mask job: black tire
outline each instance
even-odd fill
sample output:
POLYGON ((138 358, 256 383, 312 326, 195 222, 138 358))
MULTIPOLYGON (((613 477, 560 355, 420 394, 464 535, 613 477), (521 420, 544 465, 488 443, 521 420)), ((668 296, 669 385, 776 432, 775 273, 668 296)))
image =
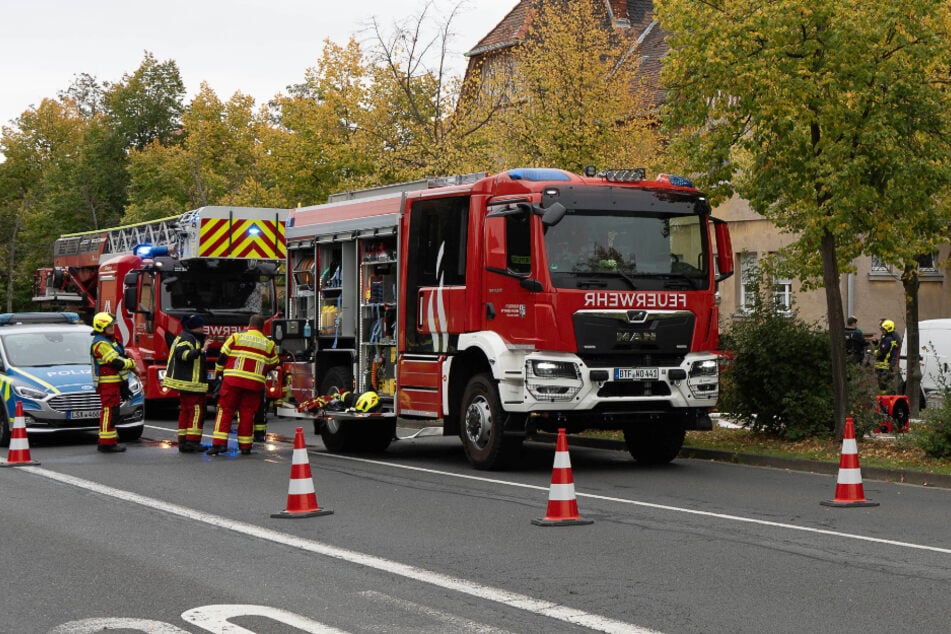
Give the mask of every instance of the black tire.
MULTIPOLYGON (((320 434, 323 442, 328 451, 335 453, 354 451, 359 450, 358 439, 353 426, 331 419, 322 419, 319 424, 320 434)), ((319 395, 328 395, 338 392, 352 389, 352 376, 345 366, 336 366, 329 369, 319 387, 319 395)))
POLYGON ((466 386, 460 406, 460 428, 459 432, 467 459, 476 469, 487 470, 502 468, 508 460, 521 446, 522 437, 505 438, 503 431, 506 415, 501 406, 496 387, 491 376, 484 373, 473 377, 466 386))
POLYGON ((136 441, 140 439, 144 430, 144 425, 128 428, 117 428, 118 439, 122 442, 136 441))
POLYGON ((0 447, 8 447, 10 442, 11 430, 7 412, 4 410, 2 414, 0 414, 0 447))
POLYGON ((657 465, 669 463, 678 455, 685 439, 686 425, 683 419, 655 421, 629 424, 623 429, 625 443, 630 454, 639 464, 650 465, 657 465))
POLYGON ((371 420, 360 424, 361 430, 360 437, 357 444, 361 451, 365 451, 371 453, 382 453, 387 449, 395 437, 396 429, 396 422, 395 417, 391 419, 371 420))

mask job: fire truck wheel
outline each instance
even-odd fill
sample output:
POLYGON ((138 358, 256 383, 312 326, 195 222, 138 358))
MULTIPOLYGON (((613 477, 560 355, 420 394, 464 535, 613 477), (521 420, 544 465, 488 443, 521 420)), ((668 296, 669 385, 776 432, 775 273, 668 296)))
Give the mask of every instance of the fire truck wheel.
MULTIPOLYGON (((329 452, 338 453, 358 450, 357 441, 358 439, 352 426, 344 422, 333 419, 325 419, 319 424, 321 439, 329 452)), ((322 395, 332 394, 341 391, 352 389, 352 377, 344 366, 336 366, 329 369, 320 384, 318 392, 322 395)))
POLYGON ((6 410, 0 416, 0 446, 5 447, 9 447, 10 437, 10 427, 6 410))
POLYGON ((669 463, 677 456, 683 444, 685 437, 686 425, 684 420, 666 420, 629 424, 624 429, 624 439, 629 452, 638 463, 646 465, 656 465, 669 463))
POLYGON ((467 458, 476 469, 489 470, 499 468, 505 463, 506 455, 512 451, 511 443, 506 443, 502 430, 505 418, 493 380, 489 374, 478 374, 470 380, 464 392, 460 414, 460 435, 467 458))

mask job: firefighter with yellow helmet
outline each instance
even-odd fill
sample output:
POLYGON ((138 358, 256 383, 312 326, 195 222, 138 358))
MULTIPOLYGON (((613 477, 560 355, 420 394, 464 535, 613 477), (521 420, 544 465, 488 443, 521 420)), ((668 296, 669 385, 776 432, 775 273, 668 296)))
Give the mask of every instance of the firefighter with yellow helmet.
POLYGON ((115 339, 115 317, 107 312, 99 312, 92 318, 93 338, 91 349, 93 382, 101 401, 101 406, 98 451, 106 453, 116 453, 125 451, 125 446, 118 444, 118 433, 114 425, 119 417, 119 410, 123 395, 128 388, 129 371, 134 371, 134 361, 126 356, 123 345, 115 339))
POLYGON ((877 374, 880 392, 884 394, 895 394, 897 389, 898 366, 901 344, 901 340, 895 332, 895 323, 889 319, 885 319, 880 323, 881 336, 876 349, 874 366, 877 374))

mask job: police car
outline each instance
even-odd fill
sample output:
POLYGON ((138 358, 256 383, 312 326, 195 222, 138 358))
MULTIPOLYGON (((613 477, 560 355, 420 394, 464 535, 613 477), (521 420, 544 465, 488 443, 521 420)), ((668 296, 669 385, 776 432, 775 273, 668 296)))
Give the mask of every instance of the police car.
MULTIPOLYGON (((21 403, 27 432, 32 435, 79 431, 98 431, 101 405, 99 397, 93 386, 90 350, 92 328, 82 323, 76 312, 48 313, 0 313, 0 393, 4 405, 0 421, 0 446, 8 446, 17 403, 21 403)), ((119 420, 116 425, 120 440, 126 441, 138 439, 144 430, 144 396, 141 383, 137 377, 130 375, 129 382, 131 396, 121 403, 119 420)))

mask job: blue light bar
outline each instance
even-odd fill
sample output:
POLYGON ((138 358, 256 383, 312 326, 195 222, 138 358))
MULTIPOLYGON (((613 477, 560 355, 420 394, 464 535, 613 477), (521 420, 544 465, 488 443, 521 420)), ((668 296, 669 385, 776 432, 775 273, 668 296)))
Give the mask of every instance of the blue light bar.
POLYGON ((32 312, 6 313, 0 314, 0 326, 5 326, 17 324, 45 324, 68 323, 80 323, 81 321, 77 312, 32 312))
POLYGON ((133 247, 133 254, 144 259, 160 256, 168 255, 168 246, 155 246, 149 243, 142 243, 133 247))
POLYGON ((546 181, 569 181, 571 177, 561 170, 547 168, 516 168, 508 171, 508 176, 514 180, 522 180, 535 182, 546 181))

